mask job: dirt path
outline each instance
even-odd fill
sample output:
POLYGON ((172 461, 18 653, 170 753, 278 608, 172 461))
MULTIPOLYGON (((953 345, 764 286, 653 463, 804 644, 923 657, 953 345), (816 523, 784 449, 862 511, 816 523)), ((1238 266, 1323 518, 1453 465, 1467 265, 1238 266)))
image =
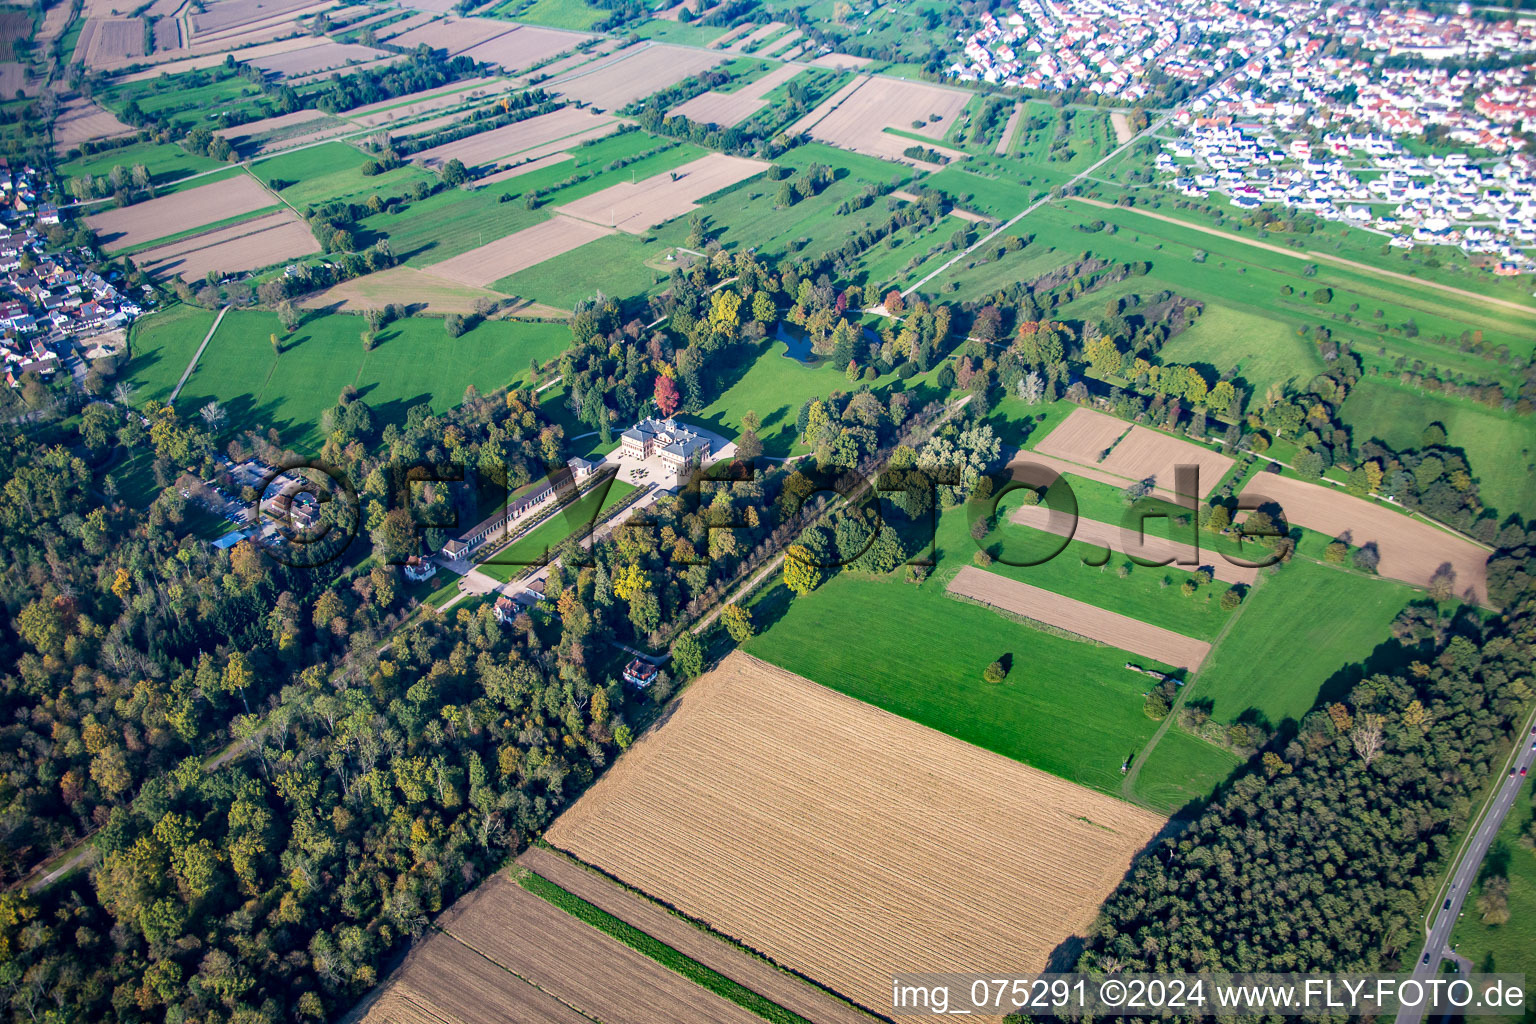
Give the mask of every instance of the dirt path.
POLYGON ((187 381, 190 377, 202 355, 218 328, 225 314, 231 308, 226 305, 220 309, 214 321, 202 342, 194 354, 169 397, 167 404, 173 404, 187 381))
POLYGON ((1304 261, 1322 261, 1398 282, 1429 288, 1476 302, 1488 304, 1526 315, 1536 312, 1531 307, 1508 300, 1483 295, 1453 286, 1375 267, 1367 264, 1314 250, 1299 251, 1191 223, 1174 217, 1133 207, 1118 207, 1111 203, 1080 197, 1069 197, 1073 201, 1101 208, 1125 211, 1212 236, 1304 261))

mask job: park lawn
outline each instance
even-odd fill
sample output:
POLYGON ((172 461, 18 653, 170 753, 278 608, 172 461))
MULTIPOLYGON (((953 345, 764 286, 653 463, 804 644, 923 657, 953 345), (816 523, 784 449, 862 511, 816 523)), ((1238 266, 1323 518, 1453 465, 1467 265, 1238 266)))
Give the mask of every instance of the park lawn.
POLYGON ((165 402, 215 320, 216 313, 198 307, 176 303, 136 320, 129 329, 129 360, 120 376, 134 386, 131 403, 138 407, 151 400, 165 402))
POLYGON ((259 161, 251 165, 252 173, 269 186, 275 181, 287 183, 278 193, 289 203, 300 208, 333 200, 348 200, 376 194, 383 196, 402 195, 417 181, 436 182, 436 175, 414 164, 408 164, 374 176, 364 176, 361 168, 373 158, 345 142, 327 142, 259 161))
MULTIPOLYGON (((260 104, 262 93, 259 87, 244 77, 218 70, 197 71, 111 86, 97 94, 96 99, 115 113, 121 113, 130 100, 135 101, 145 114, 161 114, 175 127, 186 131, 197 126, 216 128, 222 126, 221 115, 236 109, 243 110, 260 104)), ((254 120, 266 116, 265 109, 255 113, 254 120)))
MULTIPOLYGON (((957 206, 1002 220, 1009 219, 1027 206, 1038 194, 1036 190, 1019 184, 1016 177, 1010 178, 989 167, 985 172, 979 172, 968 166, 971 162, 964 164, 952 164, 922 180, 922 184, 943 191, 957 206)), ((984 234, 987 229, 981 225, 973 225, 984 234)))
POLYGON ((1192 801, 1205 799, 1243 762, 1229 751, 1183 731, 1174 723, 1162 737, 1140 769, 1135 782, 1134 796, 1140 801, 1165 813, 1172 813, 1192 801))
POLYGON ((1406 585, 1297 558, 1273 574, 1265 574, 1247 596, 1235 627, 1219 642, 1200 671, 1192 699, 1210 700, 1212 719, 1231 723, 1254 716, 1275 726, 1289 718, 1298 720, 1322 697, 1340 700, 1359 677, 1339 670, 1367 661, 1377 645, 1390 641, 1390 623, 1418 592, 1406 585))
MULTIPOLYGON (((722 382, 706 390, 719 396, 699 413, 686 415, 688 419, 729 438, 741 434, 743 417, 748 410, 756 412, 761 422, 759 433, 767 457, 784 457, 798 449, 797 420, 800 407, 811 398, 826 398, 836 391, 852 392, 863 384, 850 384, 845 373, 824 361, 811 366, 787 355, 787 344, 771 336, 753 352, 743 354, 735 361, 722 367, 722 382)), ((874 391, 883 392, 888 388, 910 391, 923 388, 931 373, 902 382, 891 373, 869 382, 874 391)), ((913 409, 926 399, 914 394, 913 409)))
MULTIPOLYGON (((1526 973, 1528 987, 1536 987, 1536 853, 1522 844, 1522 838, 1531 825, 1536 807, 1532 799, 1532 782, 1526 780, 1484 863, 1483 875, 1468 898, 1465 910, 1453 930, 1452 941, 1459 952, 1471 960, 1477 972, 1526 973), (1509 920, 1503 925, 1485 924, 1475 907, 1476 897, 1481 895, 1483 879, 1491 873, 1503 873, 1509 883, 1508 898, 1509 920)), ((1528 742, 1530 737, 1520 736, 1519 742, 1528 742)))
POLYGON ((575 534, 584 534, 602 512, 614 506, 636 490, 634 486, 614 478, 605 491, 601 483, 582 494, 573 502, 559 509, 512 544, 495 552, 477 566, 481 571, 501 582, 506 582, 521 575, 528 567, 545 564, 567 538, 575 534))
POLYGON ((1125 652, 1038 631, 980 605, 948 597, 936 576, 917 588, 898 580, 844 571, 807 596, 792 599, 782 582, 775 582, 754 601, 753 614, 763 632, 743 646, 746 651, 821 684, 966 741, 1103 792, 1118 793, 1121 764, 1147 742, 1156 726, 1142 711, 1145 678, 1125 669, 1125 652), (988 663, 1011 654, 1012 671, 1002 684, 987 684, 981 676, 988 663))
POLYGON ((762 177, 751 179, 699 205, 708 233, 729 249, 752 247, 764 258, 777 258, 792 253, 802 258, 813 258, 845 245, 849 236, 889 219, 888 198, 879 198, 867 207, 841 216, 835 212, 841 202, 855 198, 868 184, 901 184, 910 180, 912 169, 812 142, 780 155, 774 162, 793 171, 791 178, 813 163, 831 167, 836 179, 817 195, 803 199, 786 209, 777 205, 779 184, 762 177))
POLYGON ((149 172, 152 184, 159 186, 199 172, 215 169, 227 165, 211 158, 190 153, 178 144, 168 143, 140 143, 76 159, 60 166, 59 171, 70 179, 86 176, 105 177, 116 165, 130 171, 134 165, 143 164, 149 172))
POLYGON ((1451 446, 1464 449, 1484 504, 1498 510, 1501 519, 1516 513, 1528 514, 1536 504, 1536 421, 1458 398, 1416 390, 1386 379, 1367 376, 1360 381, 1341 407, 1340 416, 1350 428, 1357 443, 1374 437, 1397 449, 1420 447, 1425 426, 1433 422, 1443 423, 1451 446))
MULTIPOLYGON (((1188 579, 1191 571, 1177 566, 1157 567, 1134 565, 1125 556, 1116 554, 1099 566, 1105 549, 1009 522, 1008 515, 1019 505, 1017 492, 1004 497, 998 515, 998 527, 981 545, 997 557, 988 571, 1201 640, 1213 641, 1234 613, 1219 608, 1219 598, 1229 587, 1218 581, 1200 588, 1193 596, 1183 596, 1178 585, 1188 579), (1132 566, 1124 579, 1118 574, 1121 566, 1132 566)), ((956 509, 941 515, 936 533, 940 570, 952 570, 971 563, 978 546, 969 533, 970 509, 956 509)))
POLYGON ((642 296, 665 283, 669 274, 646 266, 647 261, 662 259, 672 247, 668 244, 646 241, 640 236, 619 232, 597 239, 490 284, 493 290, 568 310, 599 293, 626 299, 642 296))
MULTIPOLYGON (((492 11, 493 16, 556 28, 586 31, 608 16, 608 12, 579 0, 517 0, 501 6, 492 11)), ((572 46, 580 40, 572 38, 572 46)))
POLYGON ((548 360, 570 344, 566 325, 488 320, 456 340, 448 337, 439 318, 411 318, 385 326, 373 351, 364 352, 359 338, 367 323, 361 316, 335 314, 310 316, 291 335, 285 335, 274 313, 233 310, 228 313, 177 403, 184 416, 215 400, 225 407, 228 430, 277 428, 286 445, 317 450, 321 444, 319 419, 337 400, 342 388, 352 385, 373 410, 379 426, 403 423, 409 407, 423 403, 439 414, 458 404, 469 384, 486 393, 526 378, 531 359, 548 360), (284 350, 275 356, 269 340, 276 333, 284 350))

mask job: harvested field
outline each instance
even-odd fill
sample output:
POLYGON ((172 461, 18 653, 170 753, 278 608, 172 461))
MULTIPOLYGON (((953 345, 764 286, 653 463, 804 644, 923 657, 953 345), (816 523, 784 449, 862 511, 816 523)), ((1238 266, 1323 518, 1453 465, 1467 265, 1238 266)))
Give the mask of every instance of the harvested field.
POLYGON ((769 56, 783 52, 793 44, 802 38, 804 34, 800 29, 794 29, 755 52, 757 56, 769 56))
POLYGON ((432 934, 412 951, 367 1004, 358 1024, 508 1024, 591 1024, 588 1018, 471 950, 447 934, 432 934))
POLYGON ((1214 551, 1179 543, 1154 535, 1138 536, 1136 531, 1108 523, 1072 516, 1041 505, 1019 507, 1010 518, 1014 523, 1100 547, 1148 562, 1161 562, 1173 558, 1172 567, 1192 572, 1203 566, 1210 569, 1215 579, 1231 584, 1253 585, 1259 570, 1235 565, 1214 551))
POLYGON ((1036 452, 1085 467, 1097 467, 1119 481, 1122 487, 1132 482, 1151 479, 1159 492, 1173 494, 1176 466, 1197 466, 1199 471, 1199 498, 1208 494, 1232 466, 1232 459, 1210 449, 1139 426, 1132 426, 1117 418, 1086 408, 1078 408, 1036 445, 1036 452))
POLYGON ((1197 669, 1209 653, 1210 644, 1080 601, 969 566, 962 566, 947 586, 948 592, 1140 655, 1155 659, 1173 668, 1197 669))
POLYGON ((1333 537, 1347 537, 1354 546, 1375 545, 1380 555, 1378 574, 1419 586, 1427 586, 1441 566, 1448 563, 1454 573, 1453 594, 1464 597, 1470 593, 1472 603, 1487 604, 1486 563, 1488 552, 1477 545, 1429 524, 1328 486, 1261 472, 1243 489, 1244 504, 1260 501, 1275 502, 1282 508, 1287 522, 1333 537))
POLYGON ((577 69, 539 84, 541 88, 586 102, 604 111, 616 110, 723 62, 729 58, 724 53, 664 44, 648 44, 627 49, 621 56, 577 69))
POLYGON ((146 250, 136 255, 136 263, 157 275, 175 274, 190 283, 203 279, 211 271, 227 274, 247 272, 280 262, 320 252, 320 247, 309 228, 290 211, 282 210, 271 214, 146 250))
MULTIPOLYGON (((315 0, 214 0, 203 3, 203 11, 192 15, 190 20, 195 34, 213 33, 279 17, 290 19, 300 17, 306 9, 317 7, 315 0)), ((329 7, 335 4, 325 4, 320 6, 329 7)))
POLYGON ((995 155, 1001 156, 1005 155, 1011 150, 1015 134, 1023 115, 1024 103, 1016 103, 995 148, 995 155))
POLYGON ((519 29, 515 23, 489 19, 446 16, 423 24, 389 40, 395 45, 412 48, 424 43, 434 49, 442 49, 452 56, 519 29))
POLYGON ((390 25, 383 29, 376 32, 377 38, 381 40, 390 40, 398 36, 415 29, 433 20, 438 14, 429 11, 412 15, 390 25))
POLYGON ((94 68, 105 67, 142 57, 146 54, 146 24, 139 18, 120 19, 93 19, 86 22, 77 40, 72 62, 94 68))
POLYGON ((571 49, 591 36, 585 34, 560 31, 521 24, 512 32, 501 35, 464 51, 464 55, 475 60, 499 65, 510 73, 539 63, 571 49))
POLYGON ((503 80, 494 78, 464 80, 449 87, 439 87, 356 108, 342 115, 363 125, 379 126, 496 95, 506 90, 510 85, 503 80))
POLYGON ((784 64, 739 90, 731 93, 708 91, 669 110, 667 116, 684 116, 693 122, 728 127, 736 125, 762 108, 767 102, 764 98, 769 92, 798 75, 803 70, 800 66, 784 64))
POLYGON ((17 91, 26 90, 29 84, 26 65, 18 62, 0 62, 0 94, 7 98, 13 97, 17 91))
POLYGON ((154 23, 153 32, 153 52, 159 54, 180 49, 183 45, 180 20, 172 17, 164 17, 154 23))
POLYGON ((597 238, 614 233, 612 229, 565 217, 559 216, 463 253, 430 267, 431 274, 472 287, 483 288, 505 277, 572 250, 597 238))
POLYGON ((654 1024, 658 1021, 684 1021, 694 1024, 762 1024, 759 1017, 675 973, 521 888, 505 875, 496 874, 444 912, 436 925, 464 946, 588 1017, 610 1024, 654 1024))
POLYGON ((71 98, 64 103, 54 122, 55 149, 60 152, 89 140, 112 138, 132 133, 134 129, 118 120, 113 114, 92 102, 76 96, 71 98))
POLYGON ((872 1010, 889 1010, 891 974, 904 971, 1040 970, 1060 942, 1085 930, 1132 858, 1164 824, 1162 818, 866 705, 738 652, 689 686, 674 706, 546 834, 554 844, 872 1010))
POLYGON ((1149 479, 1166 488, 1175 489, 1175 471, 1178 466, 1193 466, 1199 469, 1199 497, 1205 496, 1217 485, 1233 464, 1233 459, 1205 447, 1177 439, 1141 426, 1133 426, 1129 434, 1119 442, 1101 465, 1109 472, 1134 479, 1149 479))
MULTIPOLYGON (((937 86, 882 77, 863 76, 822 103, 792 128, 791 132, 806 131, 814 138, 850 151, 923 166, 933 166, 904 156, 902 151, 914 144, 910 139, 885 132, 888 126, 939 141, 965 108, 970 94, 937 86)), ((957 160, 965 154, 936 145, 931 147, 957 160)))
POLYGON ((518 864, 747 988, 816 1024, 874 1024, 866 1014, 753 956, 709 934, 657 904, 560 855, 538 847, 531 847, 518 858, 518 864))
POLYGON ((412 159, 428 166, 435 166, 455 157, 469 167, 495 162, 545 144, 555 142, 598 128, 605 128, 618 123, 616 119, 573 107, 564 107, 552 112, 424 150, 414 155, 412 159))
MULTIPOLYGON (((216 48, 212 52, 165 62, 139 71, 121 75, 113 80, 119 84, 154 79, 164 75, 180 74, 187 71, 205 69, 223 64, 226 55, 224 50, 216 48)), ((313 45, 313 37, 295 36, 244 48, 240 52, 240 59, 247 62, 270 55, 303 49, 313 45)))
POLYGON ((308 109, 249 122, 238 126, 214 130, 214 134, 223 137, 236 147, 243 141, 259 136, 285 131, 314 123, 321 123, 330 120, 329 115, 317 110, 308 109))
POLYGON ((724 48, 733 53, 742 52, 745 47, 750 46, 765 38, 785 28, 785 23, 775 21, 771 21, 767 24, 759 27, 724 48))
POLYGON ((87 217, 87 224, 97 233, 107 251, 133 247, 156 239, 273 205, 278 201, 262 184, 248 174, 241 175, 122 208, 110 210, 87 217))
POLYGON ((343 67, 349 64, 376 60, 392 56, 388 52, 359 44, 349 44, 325 40, 316 45, 282 54, 267 56, 246 62, 283 78, 292 78, 343 67))
POLYGON ((858 70, 872 63, 872 59, 863 57, 833 52, 819 56, 809 62, 811 66, 829 68, 837 70, 858 70))
POLYGON ((1123 144, 1130 141, 1134 134, 1129 125, 1127 115, 1122 112, 1111 112, 1110 121, 1116 137, 1117 144, 1123 144))
POLYGON ((698 200, 764 171, 770 166, 767 162, 713 153, 668 172, 664 172, 636 183, 621 183, 556 208, 561 213, 636 234, 694 210, 698 200))
POLYGON ((401 265, 355 278, 306 297, 301 303, 304 307, 356 312, 377 308, 392 302, 423 305, 432 313, 472 313, 478 299, 505 300, 505 296, 489 290, 467 286, 416 268, 401 265))

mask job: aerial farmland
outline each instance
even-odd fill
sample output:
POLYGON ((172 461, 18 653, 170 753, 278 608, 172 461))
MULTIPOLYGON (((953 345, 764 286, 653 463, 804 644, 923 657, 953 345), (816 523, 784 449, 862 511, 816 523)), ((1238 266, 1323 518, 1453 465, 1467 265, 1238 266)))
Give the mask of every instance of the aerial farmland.
POLYGON ((1329 0, 1264 10, 1177 0, 1016 2, 448 0, 89 0, 0 13, 0 350, 5 358, 0 539, 12 564, 0 637, 5 829, 0 830, 0 1021, 345 1021, 349 1024, 867 1024, 925 1010, 1013 1024, 1025 1006, 963 1006, 964 979, 1279 971, 1331 974, 1536 976, 1530 879, 1536 613, 1536 26, 1518 13, 1391 1, 1367 13, 1329 0))

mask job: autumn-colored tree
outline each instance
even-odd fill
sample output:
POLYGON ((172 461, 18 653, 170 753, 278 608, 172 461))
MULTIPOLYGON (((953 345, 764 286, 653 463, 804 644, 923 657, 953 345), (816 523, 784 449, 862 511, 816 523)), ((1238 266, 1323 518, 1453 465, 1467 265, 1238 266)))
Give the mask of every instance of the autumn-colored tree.
POLYGON ((784 562, 783 574, 785 585, 798 596, 803 596, 816 588, 821 581, 821 573, 809 552, 803 545, 795 544, 789 547, 784 562))
POLYGON ((884 307, 887 313, 892 316, 901 316, 905 311, 905 302, 900 290, 892 288, 884 298, 884 307))
POLYGON ((680 403, 680 396, 676 385, 672 378, 664 374, 658 374, 655 384, 654 393, 654 400, 659 411, 664 418, 670 418, 676 411, 680 403))
POLYGON ((721 617, 729 634, 736 643, 744 643, 755 635, 755 628, 752 622, 750 611, 736 604, 728 604, 722 610, 721 617))

